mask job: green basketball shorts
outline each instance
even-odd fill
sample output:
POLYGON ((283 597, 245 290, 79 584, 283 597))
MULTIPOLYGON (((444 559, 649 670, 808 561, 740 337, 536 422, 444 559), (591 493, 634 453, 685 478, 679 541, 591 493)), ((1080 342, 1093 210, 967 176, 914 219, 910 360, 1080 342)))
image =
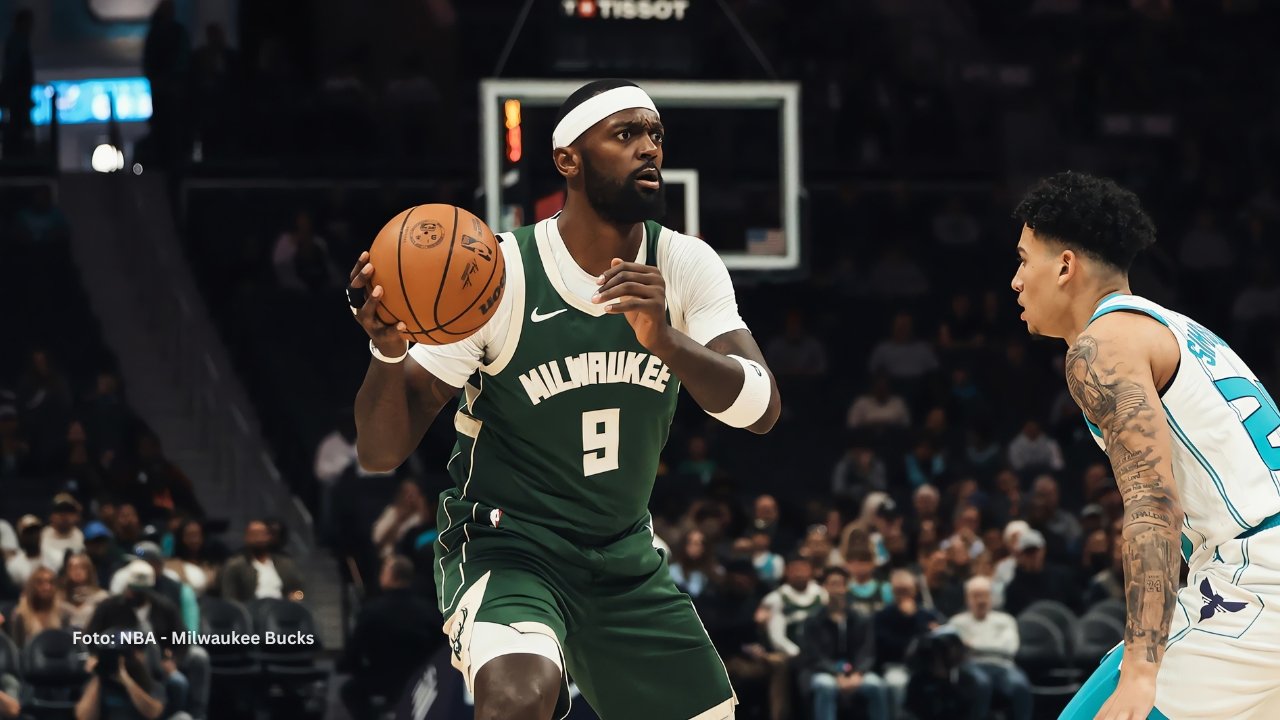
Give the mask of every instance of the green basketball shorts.
POLYGON ((568 683, 571 679, 603 720, 725 720, 732 717, 737 702, 724 667, 690 601, 671 581, 666 558, 652 546, 652 529, 641 522, 620 539, 597 548, 579 545, 540 525, 522 521, 492 507, 459 499, 455 488, 441 495, 435 574, 436 588, 455 665, 473 690, 479 663, 506 653, 536 652, 530 634, 554 639, 565 675, 556 717, 563 718, 570 706, 568 683), (499 633, 484 631, 491 624, 506 627, 499 633))

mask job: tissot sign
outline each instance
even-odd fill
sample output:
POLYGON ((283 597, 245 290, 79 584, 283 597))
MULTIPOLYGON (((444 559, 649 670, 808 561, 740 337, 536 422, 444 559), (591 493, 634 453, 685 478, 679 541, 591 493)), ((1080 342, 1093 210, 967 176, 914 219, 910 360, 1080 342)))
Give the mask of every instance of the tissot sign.
POLYGON ((683 21, 692 0, 562 0, 561 4, 565 15, 585 19, 597 18, 608 20, 666 20, 683 21))

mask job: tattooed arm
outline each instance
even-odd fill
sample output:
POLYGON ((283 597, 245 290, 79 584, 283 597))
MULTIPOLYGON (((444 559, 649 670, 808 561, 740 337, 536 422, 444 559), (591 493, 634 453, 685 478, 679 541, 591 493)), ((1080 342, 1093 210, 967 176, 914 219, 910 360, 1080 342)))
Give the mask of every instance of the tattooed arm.
POLYGON ((1100 428, 1124 505, 1123 538, 1127 612, 1122 678, 1149 679, 1154 699, 1154 678, 1163 656, 1176 601, 1175 597, 1181 564, 1180 539, 1183 516, 1172 471, 1172 442, 1167 419, 1155 386, 1151 366, 1151 348, 1168 339, 1156 335, 1155 342, 1147 342, 1148 333, 1169 331, 1142 316, 1117 314, 1098 319, 1071 347, 1066 357, 1066 378, 1071 394, 1086 416, 1100 428))

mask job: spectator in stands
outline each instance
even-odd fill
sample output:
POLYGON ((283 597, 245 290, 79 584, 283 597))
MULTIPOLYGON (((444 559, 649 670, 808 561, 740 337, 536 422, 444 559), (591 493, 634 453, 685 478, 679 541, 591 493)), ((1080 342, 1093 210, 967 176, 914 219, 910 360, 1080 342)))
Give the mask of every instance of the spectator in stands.
POLYGON ((1008 459, 1011 467, 1017 472, 1024 474, 1047 470, 1056 472, 1063 470, 1064 462, 1061 449, 1057 441, 1043 433, 1039 421, 1027 420, 1020 433, 1011 441, 1008 451, 1008 459))
POLYGON ((836 547, 826 525, 815 524, 810 526, 802 543, 799 552, 809 557, 816 567, 823 567, 831 565, 843 565, 843 557, 836 547))
POLYGON ((932 440, 922 433, 916 439, 910 451, 903 458, 902 479, 913 489, 926 484, 943 484, 947 478, 947 462, 944 450, 934 444, 932 440))
POLYGON ((770 368, 779 377, 809 377, 826 375, 828 368, 827 349, 820 339, 805 328, 804 316, 799 310, 793 309, 786 315, 784 334, 775 337, 767 344, 765 352, 770 368))
POLYGON ((153 591, 167 599, 179 612, 186 630, 195 634, 200 631, 200 611, 194 590, 188 585, 165 574, 164 558, 159 546, 149 540, 136 544, 132 553, 152 567, 155 579, 153 591))
POLYGON ((100 633, 112 628, 127 628, 154 633, 157 643, 156 649, 150 652, 147 660, 153 675, 164 680, 165 715, 185 711, 197 718, 205 718, 210 688, 210 658, 204 647, 174 641, 184 629, 180 611, 166 597, 155 591, 156 574, 151 564, 141 559, 134 559, 112 578, 109 597, 101 602, 90 621, 88 633, 100 633))
POLYGON ((149 430, 138 434, 135 455, 116 464, 114 471, 113 490, 117 495, 130 501, 147 522, 152 522, 162 516, 177 514, 192 517, 203 517, 203 510, 195 494, 193 485, 187 476, 163 454, 159 438, 149 430))
POLYGON ((985 340, 981 323, 974 307, 971 294, 960 292, 952 295, 948 311, 939 325, 938 338, 938 347, 952 357, 964 357, 967 351, 982 346, 985 340))
POLYGON ((1086 534, 1083 542, 1077 567, 1078 576, 1081 584, 1087 587, 1092 578, 1110 568, 1112 555, 1110 537, 1106 529, 1099 528, 1086 534))
POLYGON ((857 397, 850 407, 846 419, 846 426, 851 429, 864 428, 874 430, 905 428, 910 425, 910 412, 902 396, 892 393, 890 383, 886 374, 878 373, 868 392, 857 397))
POLYGON ((283 598, 298 601, 303 598, 303 578, 292 560, 284 556, 271 553, 269 548, 270 536, 267 526, 262 520, 251 520, 246 527, 243 552, 229 560, 223 569, 220 579, 222 598, 242 602, 261 597, 283 598))
POLYGON ((998 526, 1003 527, 1021 517, 1023 509, 1023 497, 1019 476, 1012 470, 1006 468, 998 472, 995 476, 994 482, 995 490, 988 498, 987 509, 989 521, 998 526))
POLYGON ((71 420, 72 398, 69 384, 64 376, 54 365, 47 351, 42 348, 33 349, 28 358, 28 367, 17 388, 17 402, 23 428, 26 432, 31 449, 31 460, 40 471, 52 471, 58 468, 59 461, 65 457, 66 432, 71 420))
POLYGON ((672 562, 668 565, 672 579, 680 589, 695 599, 712 584, 720 581, 723 570, 712 553, 707 550, 704 532, 695 528, 687 533, 677 547, 672 562))
POLYGON ((24 590, 14 611, 12 621, 9 625, 9 633, 19 648, 23 648, 37 635, 45 630, 67 627, 69 621, 70 611, 63 602, 57 590, 55 573, 47 567, 36 567, 27 580, 24 590))
POLYGON ((883 492, 888 489, 888 469, 884 462, 876 453, 862 433, 854 433, 850 438, 846 452, 837 462, 833 470, 831 491, 835 498, 849 500, 855 507, 868 494, 875 491, 883 492))
POLYGON ((42 565, 43 559, 41 549, 41 541, 43 524, 36 516, 28 514, 20 518, 17 524, 16 529, 20 551, 11 557, 6 563, 6 568, 10 577, 14 583, 20 586, 25 585, 34 570, 42 565))
POLYGON ((69 611, 69 627, 82 630, 87 627, 98 605, 109 596, 106 590, 100 587, 96 570, 92 561, 85 553, 81 552, 69 556, 63 569, 61 594, 69 611))
POLYGON ((751 544, 751 561, 757 572, 762 583, 769 587, 773 587, 784 578, 786 564, 784 558, 770 549, 770 538, 767 532, 760 530, 752 530, 748 538, 751 544))
POLYGON ((930 549, 926 549, 921 560, 922 568, 920 587, 923 606, 949 617, 961 611, 964 605, 963 583, 966 578, 956 576, 945 552, 937 545, 930 549))
POLYGON ((1085 593, 1084 606, 1086 610, 1099 603, 1109 600, 1121 600, 1125 599, 1124 562, 1124 542, 1117 541, 1112 544, 1109 565, 1095 574, 1089 582, 1085 593))
POLYGON ((756 619, 766 627, 767 650, 782 653, 791 659, 800 655, 798 640, 803 623, 826 603, 827 594, 814 579, 814 569, 812 561, 804 555, 796 554, 787 560, 783 585, 764 596, 756 619))
POLYGON ((127 453, 131 445, 131 434, 137 421, 122 395, 118 374, 110 370, 101 370, 97 376, 94 392, 85 401, 80 411, 91 459, 104 467, 110 467, 115 459, 127 453))
POLYGON ((966 208, 962 199, 953 196, 947 202, 945 206, 932 220, 933 237, 939 246, 953 249, 970 248, 978 243, 981 230, 979 223, 966 208))
POLYGON ((941 521, 940 508, 941 497, 936 485, 926 484, 915 489, 912 495, 912 507, 913 511, 905 523, 904 531, 913 536, 918 534, 921 526, 925 523, 931 523, 938 527, 941 521))
POLYGON ((342 685, 340 693, 343 703, 353 718, 372 718, 376 716, 370 699, 376 696, 384 697, 394 704, 409 680, 445 641, 438 629, 444 620, 433 604, 412 593, 413 565, 406 557, 394 555, 383 560, 379 577, 382 592, 362 607, 338 665, 340 671, 350 673, 352 677, 342 685))
POLYGON ((860 547, 851 547, 846 556, 846 568, 850 577, 848 588, 848 598, 850 606, 865 616, 872 617, 887 604, 894 601, 890 584, 874 576, 876 565, 874 552, 869 542, 863 542, 860 547))
POLYGON ((1004 459, 1001 446, 990 436, 990 430, 985 421, 977 421, 968 428, 964 446, 958 454, 956 465, 959 471, 972 476, 985 479, 995 476, 1003 465, 1004 459))
POLYGON ((125 564, 124 553, 115 543, 111 532, 103 522, 94 521, 87 524, 84 530, 85 546, 85 553, 93 564, 96 576, 109 581, 116 571, 125 564))
POLYGON ((913 642, 945 622, 946 618, 937 612, 921 607, 918 601, 918 584, 915 576, 907 569, 896 569, 890 575, 892 602, 875 614, 873 624, 876 636, 876 653, 880 671, 890 695, 891 705, 896 713, 900 713, 904 702, 905 690, 909 680, 906 664, 908 652, 913 642))
MULTIPOLYGON (((988 410, 988 398, 976 381, 972 372, 966 367, 956 367, 951 369, 949 387, 946 394, 946 403, 953 416, 959 421, 972 423, 971 427, 981 430, 983 437, 989 441, 991 435, 990 428, 977 424, 986 422, 984 415, 988 410)), ((1001 449, 997 445, 997 453, 1001 449)))
POLYGON ((31 470, 30 445, 24 437, 20 427, 17 409, 13 404, 3 403, 0 407, 0 478, 10 478, 23 476, 31 470))
POLYGON ((63 492, 56 495, 53 500, 53 506, 49 525, 42 530, 41 537, 42 564, 57 572, 61 572, 67 554, 84 551, 84 536, 78 525, 80 519, 81 505, 70 493, 63 492))
POLYGON ((836 720, 840 706, 857 697, 865 702, 870 720, 890 720, 889 702, 884 682, 874 671, 876 662, 874 634, 869 617, 849 607, 847 599, 848 575, 842 567, 827 567, 823 574, 822 586, 827 594, 827 601, 823 609, 805 621, 801 631, 799 643, 802 655, 802 687, 808 687, 812 694, 814 720, 836 720))
POLYGON ((17 534, 13 526, 6 520, 0 517, 0 563, 6 563, 12 557, 18 554, 19 550, 17 534))
POLYGON ((81 421, 72 421, 67 432, 67 456, 64 474, 66 478, 65 486, 80 503, 89 501, 100 493, 103 487, 102 474, 98 465, 92 458, 88 445, 88 438, 81 421))
POLYGON ((1033 526, 1060 539, 1068 549, 1077 547, 1081 536, 1081 527, 1079 521, 1072 514, 1061 508, 1058 482, 1051 475, 1041 475, 1035 479, 1032 490, 1032 494, 1028 516, 1033 526))
POLYGON ((790 694, 788 657, 780 652, 770 653, 760 645, 755 615, 761 601, 759 582, 754 568, 743 558, 732 558, 725 563, 725 578, 723 582, 706 590, 695 602, 699 614, 703 619, 708 635, 724 663, 733 685, 744 701, 759 707, 767 703, 770 707, 770 717, 781 718, 790 694))
POLYGON ((755 499, 754 506, 754 512, 752 520, 753 529, 765 532, 771 537, 771 549, 776 552, 783 553, 789 552, 793 548, 796 538, 787 528, 781 525, 779 508, 776 500, 772 495, 762 494, 755 499))
MULTIPOLYGON (((155 682, 148 668, 144 649, 126 642, 122 630, 112 629, 103 633, 114 637, 110 644, 121 648, 118 670, 104 669, 109 680, 105 680, 97 668, 99 661, 97 646, 93 647, 85 666, 89 678, 75 706, 75 720, 155 720, 166 716, 166 686, 155 682)), ((168 714, 169 720, 191 720, 186 713, 168 714)))
POLYGON ((929 277, 900 243, 891 243, 885 249, 879 260, 873 265, 870 274, 869 289, 872 294, 883 299, 907 299, 918 298, 928 293, 930 288, 929 277))
POLYGON ((1018 565, 1018 547, 1021 535, 1031 528, 1025 520, 1013 520, 1006 525, 1002 534, 1003 547, 1008 551, 1005 556, 996 561, 993 576, 993 589, 996 607, 1003 608, 1004 590, 1012 580, 1018 565))
POLYGON ((218 586, 218 572, 227 553, 215 540, 207 542, 202 522, 195 519, 186 519, 179 527, 173 555, 166 563, 167 569, 173 571, 185 583, 191 586, 197 595, 203 595, 207 590, 218 586))
POLYGON ((1045 539, 1041 533, 1033 529, 1028 529, 1020 534, 1017 545, 1016 568, 1013 577, 1005 589, 1004 611, 1016 616, 1036 600, 1049 599, 1064 603, 1074 611, 1079 612, 1082 593, 1071 571, 1055 564, 1046 563, 1045 539))
POLYGON ((330 255, 325 240, 315 234, 312 216, 309 212, 302 210, 296 214, 294 228, 281 234, 277 240, 273 252, 273 262, 278 285, 285 290, 302 293, 319 293, 339 287, 345 282, 330 255))
POLYGON ((393 554, 396 544, 407 531, 423 522, 426 516, 426 501, 417 482, 411 478, 401 481, 393 502, 389 504, 375 522, 372 531, 372 541, 380 557, 386 557, 393 554))
POLYGON ((703 487, 708 486, 715 477, 719 468, 717 461, 709 456, 706 438, 700 435, 694 435, 689 439, 686 457, 676 468, 676 474, 685 477, 696 478, 703 487))
POLYGON ((124 502, 117 505, 113 534, 115 543, 123 552, 123 548, 130 548, 142 540, 142 523, 137 509, 131 502, 124 502))
POLYGON ((956 509, 952 535, 943 541, 941 545, 943 550, 950 550, 953 544, 963 548, 969 559, 978 558, 985 550, 985 546, 979 534, 980 524, 980 513, 977 507, 970 505, 962 505, 956 509))
MULTIPOLYGON (((914 317, 909 313, 903 312, 896 315, 893 320, 890 338, 877 344, 872 351, 869 361, 869 369, 874 374, 884 373, 895 381, 918 389, 919 384, 924 377, 938 368, 939 362, 931 344, 926 340, 914 338, 914 317)), ((914 392, 907 395, 915 396, 914 392)))
POLYGON ((1012 615, 992 609, 992 591, 990 579, 983 577, 973 577, 965 584, 967 611, 954 616, 950 622, 972 653, 972 661, 982 673, 996 695, 1008 699, 1009 720, 1031 720, 1032 697, 1028 677, 1013 663, 1019 646, 1018 625, 1012 615))

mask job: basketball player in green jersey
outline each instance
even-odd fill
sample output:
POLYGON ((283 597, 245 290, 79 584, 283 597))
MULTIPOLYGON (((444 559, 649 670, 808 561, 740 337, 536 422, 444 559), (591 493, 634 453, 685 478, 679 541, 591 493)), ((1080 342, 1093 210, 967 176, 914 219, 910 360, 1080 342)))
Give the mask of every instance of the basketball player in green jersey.
POLYGON ((662 178, 663 128, 654 103, 642 89, 627 81, 596 81, 566 99, 553 133, 553 161, 567 183, 567 204, 556 217, 501 235, 507 270, 506 292, 493 317, 475 336, 449 346, 407 346, 396 329, 375 319, 381 288, 365 254, 352 272, 352 288, 374 288, 357 312, 375 354, 356 400, 359 458, 366 469, 392 470, 409 457, 438 411, 463 388, 454 419, 458 440, 447 467, 457 486, 441 494, 435 587, 455 665, 476 697, 477 719, 547 720, 568 714, 570 675, 603 720, 721 720, 734 717, 736 699, 723 666, 690 602, 669 577, 666 559, 655 548, 647 506, 681 383, 705 411, 731 426, 767 433, 780 413, 779 391, 756 343, 741 320, 726 266, 708 245, 652 222, 665 212, 662 178))

